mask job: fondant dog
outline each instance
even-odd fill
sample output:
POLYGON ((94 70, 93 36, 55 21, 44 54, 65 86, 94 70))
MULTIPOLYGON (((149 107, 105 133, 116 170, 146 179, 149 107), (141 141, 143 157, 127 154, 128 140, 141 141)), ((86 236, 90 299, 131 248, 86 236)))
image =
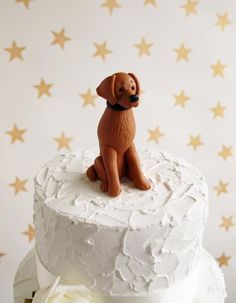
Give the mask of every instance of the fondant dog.
POLYGON ((107 106, 100 120, 97 131, 98 135, 100 150, 100 155, 95 160, 93 165, 89 167, 86 173, 90 181, 101 180, 100 190, 114 197, 119 195, 121 190, 120 179, 125 176, 131 180, 138 189, 147 190, 151 187, 149 182, 142 173, 141 167, 134 143, 133 142, 135 135, 135 122, 132 108, 139 105, 140 86, 137 77, 131 73, 130 74, 120 72, 112 75, 103 80, 97 88, 97 94, 107 100, 107 106))

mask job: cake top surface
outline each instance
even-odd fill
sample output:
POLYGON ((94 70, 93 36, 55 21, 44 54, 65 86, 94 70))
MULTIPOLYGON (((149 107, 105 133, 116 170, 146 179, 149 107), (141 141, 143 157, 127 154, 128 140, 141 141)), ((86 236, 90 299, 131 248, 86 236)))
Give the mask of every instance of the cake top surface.
POLYGON ((43 167, 38 173, 35 178, 35 197, 37 202, 44 204, 53 210, 59 215, 66 216, 75 223, 81 221, 93 224, 107 226, 117 228, 145 228, 158 223, 164 225, 168 224, 172 225, 176 225, 180 219, 187 215, 199 203, 206 203, 208 198, 208 189, 204 178, 198 170, 187 162, 168 153, 149 148, 139 148, 138 151, 144 175, 151 181, 152 187, 149 191, 142 191, 134 187, 130 181, 125 178, 121 180, 122 192, 117 198, 110 198, 107 194, 101 193, 99 187, 100 181, 90 182, 85 175, 86 169, 93 163, 94 159, 98 154, 98 149, 81 150, 57 156, 43 167))

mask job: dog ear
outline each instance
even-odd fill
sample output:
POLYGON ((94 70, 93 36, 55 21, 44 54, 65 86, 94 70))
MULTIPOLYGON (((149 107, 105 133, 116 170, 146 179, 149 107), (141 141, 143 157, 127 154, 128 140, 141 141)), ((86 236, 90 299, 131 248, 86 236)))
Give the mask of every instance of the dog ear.
POLYGON ((98 95, 107 100, 110 104, 114 105, 116 103, 115 90, 115 79, 116 75, 114 73, 113 75, 108 77, 103 80, 97 88, 96 90, 98 95))
POLYGON ((137 89, 136 94, 139 95, 140 95, 140 84, 138 78, 134 75, 136 74, 130 73, 127 74, 130 75, 132 77, 136 84, 137 89))

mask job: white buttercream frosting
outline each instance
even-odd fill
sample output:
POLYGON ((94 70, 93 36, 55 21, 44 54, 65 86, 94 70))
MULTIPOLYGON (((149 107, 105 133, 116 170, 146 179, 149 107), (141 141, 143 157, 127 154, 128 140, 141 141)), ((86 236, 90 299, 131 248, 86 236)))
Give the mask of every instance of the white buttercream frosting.
MULTIPOLYGON (((105 293, 91 292, 91 301, 86 303, 145 303, 172 303, 176 301, 176 297, 182 303, 190 303, 194 297, 196 290, 201 268, 201 261, 198 265, 193 272, 188 275, 188 277, 168 288, 162 288, 144 295, 140 294, 128 295, 125 294, 121 295, 103 295, 105 293)), ((53 276, 42 264, 36 254, 37 272, 39 284, 42 290, 43 291, 39 290, 39 298, 41 297, 40 293, 43 294, 52 286, 59 277, 53 276)), ((68 285, 68 282, 61 279, 62 285, 68 285)), ((72 285, 71 286, 69 282, 69 287, 76 287, 76 285, 72 285)), ((47 303, 46 301, 39 303, 47 303)), ((83 286, 77 285, 81 288, 83 286)), ((36 301, 32 303, 37 303, 37 299, 36 301)))
MULTIPOLYGON (((170 303, 176 302, 187 303, 223 303, 225 298, 224 278, 221 271, 213 257, 208 254, 205 250, 203 250, 201 256, 199 265, 195 271, 187 278, 178 283, 172 287, 166 289, 162 289, 152 294, 143 296, 113 296, 109 297, 94 295, 91 303, 170 303), (193 293, 193 299, 189 299, 193 293), (199 274, 196 281, 196 274, 199 274)), ((39 287, 37 280, 36 262, 35 249, 32 249, 23 260, 18 268, 14 283, 14 303, 24 303, 24 298, 30 298, 33 291, 38 291, 39 287)), ((42 265, 37 267, 41 274, 41 280, 45 280, 38 282, 45 285, 46 281, 50 286, 55 282, 55 277, 51 280, 52 276, 42 265)))
POLYGON ((36 249, 40 261, 49 272, 70 282, 83 284, 91 290, 108 295, 145 295, 157 290, 167 288, 184 279, 198 266, 200 260, 202 237, 208 210, 208 194, 205 180, 198 170, 188 163, 167 153, 148 148, 138 150, 143 170, 146 177, 150 179, 152 186, 151 190, 143 191, 137 189, 126 179, 122 181, 122 194, 114 199, 99 191, 99 181, 94 183, 90 182, 85 175, 86 170, 93 162, 98 153, 97 150, 80 151, 57 156, 40 170, 35 178, 35 188, 34 219, 36 230, 36 249))

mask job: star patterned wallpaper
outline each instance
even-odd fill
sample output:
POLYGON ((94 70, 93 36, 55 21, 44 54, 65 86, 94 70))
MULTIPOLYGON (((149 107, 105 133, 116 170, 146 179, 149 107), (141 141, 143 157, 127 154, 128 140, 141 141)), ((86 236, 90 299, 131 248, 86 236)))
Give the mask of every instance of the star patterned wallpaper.
POLYGON ((78 0, 1 0, 0 5, 0 125, 1 163, 0 182, 0 290, 2 302, 12 302, 12 283, 19 262, 34 244, 35 231, 32 220, 33 188, 33 178, 39 168, 57 153, 97 145, 96 127, 106 103, 96 95, 96 87, 105 77, 117 71, 134 72, 139 78, 142 85, 141 104, 135 111, 137 127, 136 144, 152 146, 175 154, 189 161, 199 168, 206 178, 209 188, 210 211, 203 244, 219 263, 225 275, 228 296, 227 303, 236 302, 235 280, 236 276, 236 213, 235 209, 236 193, 236 140, 234 132, 236 125, 236 39, 236 4, 234 0, 134 0, 78 0))

